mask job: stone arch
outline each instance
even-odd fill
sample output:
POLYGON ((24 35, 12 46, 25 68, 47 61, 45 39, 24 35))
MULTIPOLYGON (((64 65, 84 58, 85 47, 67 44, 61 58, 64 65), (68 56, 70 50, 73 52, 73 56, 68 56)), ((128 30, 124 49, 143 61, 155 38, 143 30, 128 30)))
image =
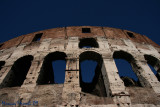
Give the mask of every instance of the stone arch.
POLYGON ((115 51, 113 54, 113 58, 116 59, 121 59, 127 61, 131 66, 133 73, 132 72, 133 76, 135 73, 135 75, 138 79, 138 81, 135 81, 134 79, 127 76, 123 76, 119 77, 123 80, 125 86, 128 86, 126 87, 131 86, 141 86, 139 79, 136 73, 136 68, 138 67, 134 58, 130 53, 120 50, 119 51, 115 51))
POLYGON ((5 64, 5 61, 0 61, 0 71, 5 64))
POLYGON ((156 72, 157 70, 157 72, 156 76, 159 81, 160 81, 160 60, 157 58, 151 55, 149 55, 145 54, 144 57, 147 62, 147 64, 151 65, 155 70, 156 72))
POLYGON ((30 68, 33 58, 33 56, 31 55, 27 55, 25 56, 24 56, 16 60, 11 68, 11 69, 6 76, 3 81, 1 85, 1 87, 12 87, 21 86, 26 78, 26 76, 30 68))
POLYGON ((99 45, 95 38, 82 38, 81 40, 80 38, 79 47, 80 48, 86 47, 87 49, 87 47, 91 48, 89 47, 94 48, 99 48, 99 45))
POLYGON ((134 60, 133 56, 129 53, 121 50, 119 51, 115 51, 113 54, 113 58, 120 59, 124 59, 130 63, 134 60))
POLYGON ((49 84, 55 84, 55 82, 54 78, 55 80, 54 76, 55 76, 52 65, 52 62, 58 60, 65 60, 66 63, 66 59, 67 55, 63 52, 56 51, 56 52, 49 53, 47 56, 46 55, 43 61, 42 67, 41 68, 40 73, 38 77, 37 82, 38 85, 49 84))
POLYGON ((83 92, 85 92, 99 96, 107 97, 105 96, 107 96, 105 86, 104 87, 104 82, 101 70, 102 69, 102 65, 103 61, 102 57, 99 53, 92 51, 88 51, 81 53, 79 56, 79 60, 80 64, 79 62, 80 66, 79 64, 80 68, 80 87, 81 87, 83 92), (82 80, 82 76, 81 63, 86 60, 92 60, 97 62, 97 65, 94 72, 95 72, 95 74, 92 81, 93 82, 87 83, 82 80))

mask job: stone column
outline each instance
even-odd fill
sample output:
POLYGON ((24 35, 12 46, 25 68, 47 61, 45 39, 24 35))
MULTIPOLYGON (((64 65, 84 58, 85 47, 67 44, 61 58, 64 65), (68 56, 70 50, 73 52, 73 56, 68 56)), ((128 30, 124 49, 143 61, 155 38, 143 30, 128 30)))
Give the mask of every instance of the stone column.
POLYGON ((43 60, 37 60, 37 58, 35 58, 32 62, 32 63, 28 72, 26 76, 26 78, 21 87, 19 90, 19 91, 20 100, 23 100, 21 101, 25 103, 29 101, 30 101, 30 99, 32 96, 32 94, 36 86, 36 82, 38 78, 42 64, 43 64, 43 60))
POLYGON ((8 72, 9 74, 12 67, 12 65, 6 65, 2 67, 0 74, 0 88, 1 88, 5 85, 5 81, 8 81, 5 79, 9 79, 5 77, 8 75, 8 72))
POLYGON ((130 94, 126 91, 123 81, 120 79, 116 65, 113 58, 109 58, 109 57, 102 56, 103 58, 103 63, 102 72, 103 76, 106 89, 107 95, 109 97, 113 97, 113 99, 116 105, 117 104, 119 106, 129 106, 127 107, 131 106, 131 101, 129 95, 130 94))
POLYGON ((79 105, 80 98, 80 94, 81 90, 79 82, 79 61, 78 57, 68 57, 66 60, 66 65, 65 80, 63 90, 62 96, 63 100, 62 105, 66 105, 70 107, 72 105, 79 105))
POLYGON ((28 88, 29 87, 35 87, 36 86, 36 82, 38 78, 40 71, 40 70, 42 66, 43 61, 39 61, 35 60, 32 62, 32 64, 26 76, 26 78, 22 86, 21 85, 22 89, 24 87, 28 88))

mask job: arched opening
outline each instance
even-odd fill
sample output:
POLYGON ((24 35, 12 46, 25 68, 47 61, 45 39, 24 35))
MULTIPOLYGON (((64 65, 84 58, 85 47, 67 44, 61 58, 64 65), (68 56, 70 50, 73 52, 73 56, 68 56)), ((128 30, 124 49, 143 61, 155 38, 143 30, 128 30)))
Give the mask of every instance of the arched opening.
POLYGON ((99 48, 99 46, 97 42, 94 38, 82 38, 84 39, 80 39, 79 48, 99 48))
POLYGON ((48 54, 44 59, 41 69, 37 82, 38 85, 49 84, 57 84, 55 83, 59 84, 64 83, 65 77, 66 61, 65 57, 66 58, 67 57, 65 53, 63 52, 55 52, 48 54))
POLYGON ((78 57, 80 57, 79 62, 80 60, 80 87, 81 87, 83 92, 89 93, 95 95, 103 97, 104 97, 108 96, 106 94, 106 90, 104 85, 104 81, 103 79, 101 70, 102 66, 102 60, 103 62, 101 55, 95 52, 91 51, 86 51, 88 52, 84 52, 78 57))
POLYGON ((5 61, 0 61, 0 71, 5 64, 5 61))
POLYGON ((29 55, 22 57, 17 60, 16 60, 11 69, 3 81, 3 84, 2 82, 1 87, 12 87, 21 86, 26 78, 26 76, 28 72, 32 62, 33 58, 33 56, 29 55))
POLYGON ((135 63, 134 59, 132 55, 126 52, 122 51, 115 51, 113 55, 113 57, 115 61, 116 65, 118 69, 118 72, 120 77, 123 81, 125 86, 127 87, 134 86, 141 86, 141 85, 137 76, 133 71, 132 67, 134 67, 135 63))
POLYGON ((160 61, 156 58, 150 55, 144 55, 144 57, 147 62, 147 63, 151 69, 152 71, 160 82, 160 61))

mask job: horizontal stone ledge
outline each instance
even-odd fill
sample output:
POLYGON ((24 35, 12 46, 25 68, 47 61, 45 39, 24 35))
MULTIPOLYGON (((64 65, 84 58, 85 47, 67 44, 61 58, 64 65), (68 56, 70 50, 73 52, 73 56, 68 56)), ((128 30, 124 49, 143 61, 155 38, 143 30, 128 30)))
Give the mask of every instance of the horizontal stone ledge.
POLYGON ((64 70, 67 71, 80 71, 78 70, 64 70))
POLYGON ((112 94, 112 97, 119 96, 129 96, 130 98, 130 95, 128 94, 112 94))
POLYGON ((67 60, 72 59, 79 59, 79 57, 66 57, 65 59, 67 60))

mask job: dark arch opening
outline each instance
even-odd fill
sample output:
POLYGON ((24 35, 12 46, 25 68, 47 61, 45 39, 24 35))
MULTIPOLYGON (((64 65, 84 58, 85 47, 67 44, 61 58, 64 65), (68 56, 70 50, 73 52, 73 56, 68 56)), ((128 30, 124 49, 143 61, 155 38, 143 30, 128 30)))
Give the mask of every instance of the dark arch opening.
POLYGON ((156 58, 150 55, 144 55, 144 57, 147 62, 147 63, 151 69, 152 71, 160 82, 160 61, 156 58), (152 69, 152 67, 153 67, 153 68, 152 69))
POLYGON ((123 51, 115 51, 113 55, 113 58, 116 59, 123 59, 129 62, 130 63, 132 63, 130 62, 134 60, 134 59, 131 54, 128 53, 123 51))
POLYGON ((0 71, 5 64, 5 61, 0 61, 0 71))
POLYGON ((137 86, 141 87, 140 81, 139 80, 137 76, 133 70, 132 67, 134 67, 135 64, 136 66, 135 61, 132 55, 126 52, 122 51, 115 51, 113 55, 113 57, 115 61, 116 65, 118 69, 118 72, 120 77, 123 81, 125 86, 128 87, 133 86, 137 86))
MULTIPOLYGON (((95 52, 91 51, 86 51, 88 52, 84 52, 78 57, 80 57, 79 61, 80 61, 80 87, 81 87, 83 92, 89 93, 95 95, 103 97, 106 97, 107 96, 106 91, 104 84, 104 82, 101 70, 102 66, 102 60, 103 62, 101 55, 95 52), (87 69, 87 67, 88 66, 90 66, 96 69, 93 70, 93 73, 91 74, 86 73, 88 71, 92 69, 88 69, 87 69), (87 74, 86 78, 90 78, 88 77, 91 76, 91 80, 84 80, 85 76, 85 74, 87 74), (86 68, 84 68, 83 64, 85 60, 86 61, 88 62, 84 64, 86 68), (85 73, 83 73, 84 71, 86 72, 85 73), (86 71, 84 69, 86 69, 86 71), (93 67, 94 66, 96 67, 93 67)), ((89 73, 91 73, 90 71, 89 73)))
POLYGON ((99 48, 99 46, 97 42, 94 38, 82 38, 84 39, 80 39, 79 48, 99 48))
POLYGON ((44 59, 41 69, 37 82, 38 85, 51 84, 60 83, 64 83, 65 77, 66 60, 66 56, 67 57, 65 53, 64 52, 60 52, 56 51, 58 52, 54 52, 47 55, 44 59))
POLYGON ((12 87, 21 86, 26 78, 26 76, 30 68, 33 58, 33 56, 29 55, 22 57, 17 60, 16 60, 11 69, 3 81, 3 84, 2 82, 1 87, 12 87))

